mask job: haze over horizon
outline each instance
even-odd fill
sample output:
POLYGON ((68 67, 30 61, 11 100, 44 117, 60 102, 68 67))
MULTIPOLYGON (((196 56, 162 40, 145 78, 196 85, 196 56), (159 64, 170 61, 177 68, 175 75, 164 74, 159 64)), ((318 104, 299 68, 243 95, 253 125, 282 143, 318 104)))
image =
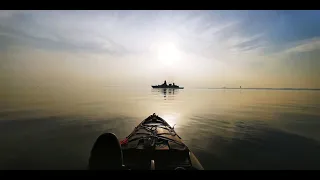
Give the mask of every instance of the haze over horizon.
POLYGON ((280 88, 320 88, 320 11, 135 11, 2 11, 0 13, 0 82, 0 87, 41 86, 45 87, 107 85, 123 86, 127 85, 148 86, 161 83, 165 80, 186 87, 217 87, 280 88))

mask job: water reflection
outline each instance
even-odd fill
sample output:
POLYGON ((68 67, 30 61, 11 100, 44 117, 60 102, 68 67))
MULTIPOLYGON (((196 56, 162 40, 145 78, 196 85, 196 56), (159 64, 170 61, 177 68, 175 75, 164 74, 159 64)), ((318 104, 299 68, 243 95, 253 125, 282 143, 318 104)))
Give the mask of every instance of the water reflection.
POLYGON ((104 132, 113 132, 121 139, 125 138, 134 128, 138 124, 150 114, 155 113, 162 117, 172 126, 176 124, 175 128, 178 134, 199 159, 205 169, 320 169, 320 135, 319 131, 320 103, 320 93, 312 91, 294 91, 239 89, 166 89, 134 88, 130 89, 120 88, 79 88, 76 90, 62 89, 55 89, 14 92, 8 92, 0 105, 0 144, 2 145, 0 153, 0 169, 85 169, 92 145, 98 136, 104 132))
POLYGON ((176 96, 179 92, 179 89, 167 88, 163 88, 159 89, 152 89, 152 92, 156 94, 160 94, 163 95, 165 101, 166 100, 174 100, 175 94, 176 96))

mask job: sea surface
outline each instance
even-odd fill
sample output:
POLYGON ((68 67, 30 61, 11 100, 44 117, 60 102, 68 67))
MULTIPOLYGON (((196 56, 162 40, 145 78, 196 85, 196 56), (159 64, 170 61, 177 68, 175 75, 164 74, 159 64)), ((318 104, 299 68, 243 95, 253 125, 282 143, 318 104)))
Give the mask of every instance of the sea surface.
POLYGON ((164 118, 170 124, 175 126, 176 131, 198 158, 205 169, 320 169, 320 91, 297 90, 243 89, 194 89, 188 88, 180 90, 154 90, 148 87, 138 88, 108 87, 59 88, 29 87, 0 91, 0 169, 86 169, 91 148, 97 137, 104 132, 113 132, 121 139, 126 137, 138 123, 151 114, 155 113, 164 118))

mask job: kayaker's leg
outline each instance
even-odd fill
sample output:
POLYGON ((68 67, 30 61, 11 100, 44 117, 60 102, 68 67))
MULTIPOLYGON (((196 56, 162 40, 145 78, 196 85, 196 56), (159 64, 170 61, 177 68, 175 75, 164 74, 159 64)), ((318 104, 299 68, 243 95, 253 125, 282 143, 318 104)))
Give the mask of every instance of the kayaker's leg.
POLYGON ((122 169, 123 159, 123 157, 121 147, 118 139, 115 134, 111 133, 106 133, 101 135, 100 135, 96 141, 91 151, 89 162, 89 169, 93 170, 94 169, 122 169))

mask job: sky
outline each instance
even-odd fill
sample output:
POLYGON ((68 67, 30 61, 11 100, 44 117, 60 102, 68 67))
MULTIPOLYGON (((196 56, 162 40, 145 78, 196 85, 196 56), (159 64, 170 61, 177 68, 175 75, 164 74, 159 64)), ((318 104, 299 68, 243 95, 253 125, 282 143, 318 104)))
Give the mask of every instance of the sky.
POLYGON ((15 87, 38 86, 56 87, 89 86, 148 86, 162 83, 166 80, 185 87, 261 87, 290 88, 320 88, 320 11, 167 11, 8 11, 1 10, 0 15, 0 73, 1 87, 15 87))

